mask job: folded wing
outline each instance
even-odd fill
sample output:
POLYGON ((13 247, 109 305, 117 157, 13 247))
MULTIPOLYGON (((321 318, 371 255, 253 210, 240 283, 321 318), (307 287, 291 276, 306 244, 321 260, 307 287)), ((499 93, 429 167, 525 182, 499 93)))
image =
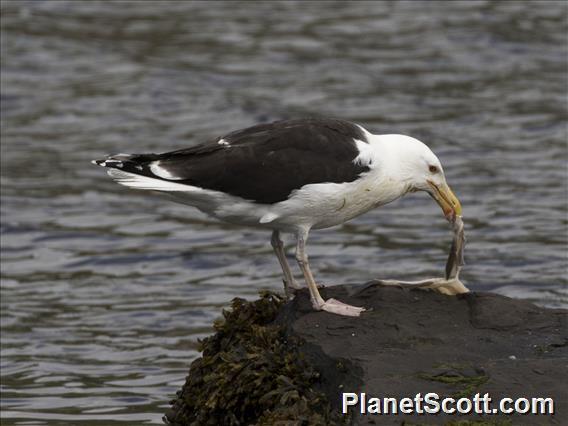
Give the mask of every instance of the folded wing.
POLYGON ((365 166, 354 162, 359 152, 355 140, 366 142, 364 131, 359 126, 341 120, 321 119, 303 119, 283 121, 258 125, 231 133, 221 138, 193 147, 161 154, 128 155, 122 154, 95 161, 100 165, 114 169, 114 178, 118 180, 130 177, 130 186, 163 191, 180 191, 184 186, 218 191, 263 204, 271 204, 286 200, 293 191, 309 184, 331 182, 335 183, 350 182, 369 169, 365 166), (163 181, 152 186, 146 181, 137 186, 131 183, 137 176, 163 181))

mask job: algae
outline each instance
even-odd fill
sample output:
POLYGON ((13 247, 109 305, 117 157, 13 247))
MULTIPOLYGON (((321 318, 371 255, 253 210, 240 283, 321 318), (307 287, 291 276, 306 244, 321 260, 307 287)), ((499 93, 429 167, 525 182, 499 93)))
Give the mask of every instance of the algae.
POLYGON ((422 373, 418 374, 418 377, 425 380, 434 381, 451 385, 457 389, 455 393, 451 396, 458 398, 467 397, 473 394, 484 384, 489 380, 489 376, 482 372, 476 372, 475 374, 471 374, 471 369, 464 365, 452 364, 440 364, 437 368, 442 370, 434 374, 432 373, 422 373))
POLYGON ((232 309, 222 313, 224 318, 215 322, 214 327, 216 333, 200 342, 203 355, 192 363, 184 386, 171 403, 172 407, 164 419, 166 424, 178 426, 187 425, 272 425, 276 424, 319 425, 342 424, 344 420, 332 410, 326 396, 315 388, 321 376, 298 351, 303 342, 297 337, 288 337, 283 326, 273 323, 285 299, 271 292, 261 292, 261 299, 250 302, 236 297, 232 302, 232 309))

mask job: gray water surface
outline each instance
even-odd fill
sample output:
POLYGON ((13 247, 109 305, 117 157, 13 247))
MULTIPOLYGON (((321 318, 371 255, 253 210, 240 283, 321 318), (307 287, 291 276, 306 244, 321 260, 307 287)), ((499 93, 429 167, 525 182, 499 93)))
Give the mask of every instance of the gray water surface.
MULTIPOLYGON (((62 424, 101 425, 159 423, 170 398, 182 384, 190 361, 198 356, 196 340, 210 334, 212 322, 235 295, 254 299, 259 289, 281 290, 280 272, 266 232, 221 225, 190 208, 118 186, 89 161, 108 153, 173 150, 259 122, 302 116, 334 116, 357 121, 376 133, 404 133, 423 139, 443 162, 449 183, 462 201, 468 241, 463 279, 472 290, 488 290, 550 306, 567 306, 567 195, 567 5, 562 2, 266 2, 260 3, 3 1, 2 5, 1 74, 2 282, 2 424, 51 425, 62 424)), ((339 227, 311 233, 308 249, 317 280, 329 284, 366 281, 373 278, 421 279, 442 274, 452 234, 439 209, 426 194, 414 194, 339 227)))

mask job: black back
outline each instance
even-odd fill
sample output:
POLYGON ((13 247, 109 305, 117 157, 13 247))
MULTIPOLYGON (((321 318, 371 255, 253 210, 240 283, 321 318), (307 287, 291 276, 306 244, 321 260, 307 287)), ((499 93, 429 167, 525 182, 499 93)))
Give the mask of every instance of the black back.
POLYGON ((296 119, 257 125, 230 133, 224 137, 189 148, 160 154, 135 155, 123 164, 122 170, 155 177, 148 167, 149 162, 160 160, 159 166, 177 178, 175 182, 223 192, 263 204, 270 204, 286 200, 292 191, 308 184, 329 182, 340 183, 353 181, 362 173, 368 171, 368 167, 352 163, 359 152, 353 139, 366 142, 365 134, 358 126, 346 121, 331 119, 296 119), (229 144, 219 144, 220 139, 229 144))

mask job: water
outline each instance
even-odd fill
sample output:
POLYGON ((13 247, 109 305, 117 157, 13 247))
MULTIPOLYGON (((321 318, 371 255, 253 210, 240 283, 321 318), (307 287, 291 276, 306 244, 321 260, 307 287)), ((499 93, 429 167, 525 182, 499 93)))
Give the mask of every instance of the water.
MULTIPOLYGON (((567 6, 562 2, 528 2, 248 3, 3 1, 2 6, 2 211, 2 424, 159 424, 168 402, 183 382, 190 361, 197 356, 197 340, 211 332, 211 323, 234 296, 254 298, 260 288, 281 289, 280 272, 266 233, 220 225, 196 211, 116 185, 88 161, 107 153, 172 150, 258 122, 309 115, 329 115, 357 121, 378 133, 404 133, 423 138, 442 159, 449 182, 463 203, 468 241, 463 278, 473 290, 489 290, 551 306, 567 306, 567 292, 567 6)), ((317 279, 325 283, 362 282, 374 278, 419 279, 442 274, 452 235, 437 206, 425 194, 415 194, 337 228, 313 232, 308 247, 317 279)))

